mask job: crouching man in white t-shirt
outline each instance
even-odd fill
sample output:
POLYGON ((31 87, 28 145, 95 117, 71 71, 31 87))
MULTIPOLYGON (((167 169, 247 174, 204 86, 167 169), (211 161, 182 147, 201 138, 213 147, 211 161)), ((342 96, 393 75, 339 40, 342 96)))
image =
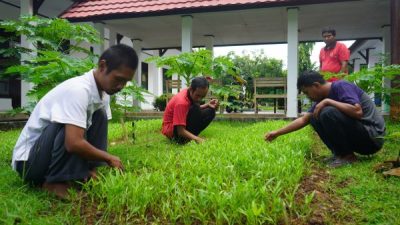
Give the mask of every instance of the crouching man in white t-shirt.
POLYGON ((97 68, 83 75, 66 80, 47 93, 38 103, 34 109, 17 142, 13 152, 12 165, 13 169, 17 171, 26 182, 36 185, 40 185, 44 189, 55 194, 59 197, 63 198, 67 197, 70 181, 83 181, 95 175, 95 168, 103 163, 115 168, 124 169, 119 157, 107 153, 107 120, 111 118, 111 113, 109 103, 109 96, 118 92, 125 86, 127 82, 132 80, 138 64, 138 58, 136 53, 131 47, 120 44, 109 48, 100 56, 97 68))

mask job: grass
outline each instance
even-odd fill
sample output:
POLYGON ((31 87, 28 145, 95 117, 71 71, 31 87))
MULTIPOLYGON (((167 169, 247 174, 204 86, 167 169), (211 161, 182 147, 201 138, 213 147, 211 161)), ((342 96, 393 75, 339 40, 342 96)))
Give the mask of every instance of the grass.
POLYGON ((215 123, 202 134, 208 140, 202 145, 191 143, 185 146, 179 146, 172 143, 159 134, 160 120, 137 123, 137 145, 121 145, 113 147, 111 151, 121 156, 126 164, 126 173, 109 172, 98 182, 94 182, 89 186, 93 199, 100 200, 99 206, 109 216, 113 215, 120 224, 128 221, 143 222, 154 221, 161 223, 169 222, 190 224, 196 221, 200 223, 235 224, 246 222, 253 224, 258 223, 276 223, 286 218, 286 207, 293 206, 293 210, 300 214, 301 210, 297 210, 291 197, 305 170, 305 156, 309 151, 312 141, 305 130, 295 135, 284 137, 281 141, 268 145, 263 140, 263 136, 268 126, 270 130, 281 126, 286 122, 250 123, 233 123, 223 122, 215 123))
POLYGON ((20 130, 12 130, 14 131, 2 132, 0 131, 0 181, 0 224, 74 224, 79 221, 79 217, 73 216, 69 213, 73 207, 71 204, 62 202, 36 189, 31 188, 25 185, 18 176, 16 172, 12 171, 10 166, 11 162, 12 150, 18 137, 20 130))
MULTIPOLYGON (((100 170, 100 180, 87 183, 84 187, 88 192, 88 197, 84 199, 76 199, 71 202, 62 202, 36 189, 26 186, 10 167, 11 154, 20 130, 0 132, 0 203, 0 223, 9 224, 85 224, 90 223, 107 224, 111 223, 120 224, 144 224, 148 223, 163 224, 266 224, 287 223, 293 216, 302 218, 306 222, 309 211, 308 204, 312 195, 306 196, 306 203, 294 201, 298 185, 305 174, 309 173, 309 167, 313 162, 311 150, 316 141, 310 128, 281 137, 269 144, 263 141, 264 132, 280 127, 288 123, 283 121, 271 121, 256 123, 224 122, 215 122, 201 134, 207 141, 200 145, 193 143, 183 146, 176 145, 170 142, 160 134, 161 120, 137 121, 135 127, 136 142, 132 144, 117 143, 122 136, 119 124, 110 124, 109 131, 110 146, 108 151, 121 157, 126 169, 123 173, 105 168, 100 170)), ((398 224, 398 211, 400 204, 398 200, 400 180, 395 178, 385 178, 371 170, 375 164, 397 156, 399 145, 387 142, 384 149, 371 159, 364 158, 360 163, 329 171, 334 177, 326 184, 343 202, 343 209, 328 219, 326 223, 334 223, 352 217, 351 221, 345 222, 356 224, 398 224)), ((400 125, 390 124, 388 132, 400 129, 400 125)), ((316 154, 328 155, 326 149, 316 154)))
MULTIPOLYGON (((267 144, 263 141, 263 136, 267 129, 275 129, 287 123, 279 121, 260 123, 239 123, 215 122, 202 134, 207 140, 202 146, 193 143, 183 146, 173 144, 159 133, 161 120, 137 122, 135 127, 137 140, 135 144, 120 144, 110 147, 109 151, 121 157, 127 170, 123 173, 107 169, 101 170, 102 175, 99 181, 89 183, 85 187, 89 192, 90 199, 103 214, 97 219, 99 223, 127 223, 145 223, 151 221, 158 223, 225 223, 276 223, 288 217, 288 212, 302 215, 304 207, 296 206, 293 197, 298 183, 306 169, 305 155, 309 153, 312 141, 307 130, 284 137, 278 142, 267 144)), ((20 131, 1 132, 0 142, 8 144, 1 146, 1 177, 0 188, 4 206, 0 210, 0 219, 10 225, 19 220, 22 224, 37 224, 74 223, 79 220, 76 209, 79 205, 60 202, 35 189, 23 185, 17 174, 10 169, 11 152, 20 131)), ((121 130, 118 124, 111 124, 109 131, 110 140, 117 140, 121 135, 121 130)))
MULTIPOLYGON (((344 205, 342 211, 338 213, 337 217, 342 217, 351 218, 351 221, 347 221, 347 224, 368 224, 393 225, 400 224, 400 203, 399 199, 400 193, 400 181, 399 177, 392 177, 384 178, 381 173, 376 173, 373 168, 378 164, 386 160, 396 159, 400 149, 400 146, 393 141, 386 141, 383 149, 377 154, 370 158, 366 157, 360 157, 360 162, 349 166, 332 170, 331 171, 333 178, 329 184, 332 191, 343 200, 344 205)), ((392 133, 400 129, 400 124, 390 124, 389 122, 387 133, 392 133)))

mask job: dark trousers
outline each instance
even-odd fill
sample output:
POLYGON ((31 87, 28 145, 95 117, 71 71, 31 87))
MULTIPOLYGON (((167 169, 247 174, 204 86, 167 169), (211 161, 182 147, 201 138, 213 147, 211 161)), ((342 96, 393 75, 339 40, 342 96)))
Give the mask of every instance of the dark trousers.
MULTIPOLYGON (((196 104, 192 104, 189 110, 186 120, 186 130, 197 136, 210 124, 215 117, 215 110, 211 108, 208 107, 204 109, 200 109, 200 105, 196 104)), ((174 137, 173 139, 177 142, 183 144, 188 142, 191 141, 183 137, 180 137, 177 132, 177 127, 174 127, 174 137)))
MULTIPOLYGON (((95 167, 106 164, 102 162, 94 162, 86 160, 75 154, 72 154, 67 151, 64 144, 65 136, 65 124, 53 123, 45 128, 39 138, 35 143, 31 150, 27 161, 17 161, 16 168, 21 177, 27 182, 38 186, 44 182, 52 183, 57 182, 62 182, 78 180, 83 180, 89 176, 89 171, 95 167)), ((101 109, 94 113, 92 119, 92 124, 85 134, 87 141, 94 146, 99 149, 106 151, 107 145, 107 135, 108 125, 107 116, 105 110, 101 109)))
POLYGON ((328 106, 321 110, 319 117, 316 120, 313 116, 310 122, 313 127, 327 147, 331 150, 334 155, 339 156, 344 156, 355 152, 363 155, 367 155, 375 153, 381 149, 383 143, 379 144, 374 143, 367 131, 361 122, 348 116, 341 112, 336 107, 328 106))

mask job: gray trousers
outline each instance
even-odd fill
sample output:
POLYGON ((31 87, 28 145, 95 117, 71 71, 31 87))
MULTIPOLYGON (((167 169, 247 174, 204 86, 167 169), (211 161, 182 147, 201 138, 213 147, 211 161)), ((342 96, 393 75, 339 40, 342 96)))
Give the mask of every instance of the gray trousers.
MULTIPOLYGON (((105 162, 99 162, 89 161, 67 151, 64 144, 65 136, 65 125, 58 123, 52 123, 45 128, 39 138, 35 143, 31 150, 27 161, 16 161, 16 167, 17 171, 26 182, 36 185, 40 185, 44 182, 52 183, 57 182, 76 181, 80 181, 88 178, 90 170, 98 166, 105 165, 105 162)), ((87 141, 98 149, 106 151, 107 147, 107 135, 108 125, 107 116, 105 110, 100 109, 93 114, 91 127, 86 131, 85 135, 87 141)))
POLYGON ((344 156, 355 152, 364 155, 374 154, 382 148, 383 143, 377 144, 372 140, 362 123, 358 120, 351 118, 338 110, 338 109, 332 106, 327 106, 322 109, 318 119, 312 117, 310 122, 314 129, 318 134, 321 139, 334 155, 339 156, 344 156))

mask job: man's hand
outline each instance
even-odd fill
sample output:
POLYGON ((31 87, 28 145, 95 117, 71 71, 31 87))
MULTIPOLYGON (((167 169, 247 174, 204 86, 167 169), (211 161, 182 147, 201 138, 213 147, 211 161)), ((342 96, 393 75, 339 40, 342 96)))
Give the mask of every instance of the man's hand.
POLYGON ((318 118, 320 113, 323 108, 329 105, 330 101, 330 99, 325 99, 323 100, 316 105, 313 113, 314 118, 318 119, 316 118, 318 118))
POLYGON ((217 109, 219 105, 219 101, 216 99, 212 99, 208 104, 209 107, 216 110, 217 109))
POLYGON ((204 142, 206 140, 204 139, 199 137, 198 136, 195 140, 197 144, 200 144, 204 142))
POLYGON ((265 134, 265 141, 269 141, 270 142, 277 138, 279 135, 277 131, 272 131, 270 132, 265 134))
POLYGON ((110 155, 107 161, 107 164, 111 167, 116 168, 120 170, 124 170, 122 163, 119 157, 112 155, 110 155))

